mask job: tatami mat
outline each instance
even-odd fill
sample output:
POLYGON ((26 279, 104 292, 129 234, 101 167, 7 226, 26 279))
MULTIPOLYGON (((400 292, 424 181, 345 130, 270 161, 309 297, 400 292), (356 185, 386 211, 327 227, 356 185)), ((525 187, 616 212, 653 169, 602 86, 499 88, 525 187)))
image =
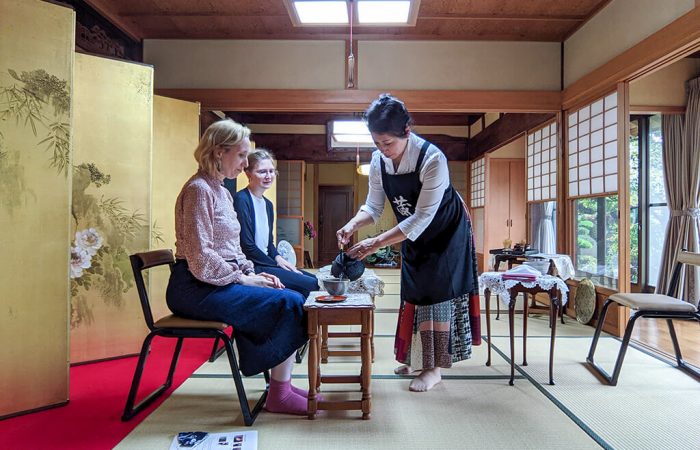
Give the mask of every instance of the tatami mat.
MULTIPOLYGON (((627 449, 678 449, 697 448, 700 444, 697 429, 697 422, 700 415, 700 384, 694 379, 671 365, 632 347, 628 349, 618 383, 615 387, 602 384, 585 362, 591 340, 577 337, 562 338, 558 337, 555 344, 554 386, 548 385, 548 369, 549 339, 528 339, 528 366, 520 368, 581 421, 614 448, 627 449)), ((611 373, 620 345, 619 340, 610 337, 600 339, 596 353, 596 360, 611 373)), ((505 355, 509 355, 508 338, 494 338, 494 343, 505 355)), ((516 364, 522 357, 522 338, 515 341, 516 364)), ((499 365, 504 359, 497 359, 499 365)), ((516 385, 523 382, 516 379, 516 385)))
MULTIPOLYGON (((427 393, 409 393, 410 377, 394 376, 393 344, 400 296, 388 293, 376 298, 375 331, 376 358, 372 368, 372 419, 364 422, 359 411, 320 412, 315 422, 302 417, 261 413, 252 429, 259 431, 259 449, 397 449, 410 448, 433 449, 559 449, 614 448, 625 449, 694 448, 698 444, 696 425, 700 412, 700 384, 668 364, 633 348, 629 349, 618 387, 603 385, 584 364, 593 329, 567 317, 566 324, 557 323, 554 376, 557 385, 548 386, 549 318, 544 315, 531 315, 528 321, 528 366, 517 367, 515 386, 507 385, 510 372, 507 310, 502 307, 500 321, 492 317, 493 354, 491 367, 486 367, 487 343, 473 348, 472 358, 443 371, 443 382, 427 393)), ((223 356, 213 363, 205 363, 157 410, 132 432, 117 448, 124 449, 166 449, 176 432, 197 430, 220 432, 244 429, 227 361, 223 356)), ((359 357, 331 357, 329 363, 321 365, 323 374, 356 373, 360 368, 359 357)), ((619 344, 617 339, 607 336, 601 339, 597 360, 611 369, 619 344)), ((360 398, 356 385, 329 385, 321 387, 328 398, 360 398)), ((516 362, 522 362, 522 314, 515 316, 516 362)), ((244 379, 252 403, 259 396, 264 381, 259 377, 244 379)), ((307 363, 295 364, 294 383, 301 387, 307 387, 307 363)), ((331 339, 333 348, 354 349, 359 346, 351 339, 331 339)), ((334 331, 357 331, 357 327, 335 326, 334 331)), ((482 310, 482 336, 486 336, 485 312, 482 310)), ((495 311, 495 298, 490 304, 495 311)))
MULTIPOLYGON (((321 412, 314 422, 302 417, 261 413, 251 430, 258 430, 259 449, 448 449, 463 448, 486 449, 576 449, 599 448, 595 442, 529 383, 523 382, 513 388, 501 382, 471 380, 441 384, 428 394, 408 393, 404 382, 395 380, 372 380, 372 419, 367 421, 361 420, 359 411, 321 412)), ((129 435, 117 449, 165 449, 177 432, 191 430, 222 432, 243 428, 231 381, 218 379, 189 379, 164 404, 129 435)), ((257 380, 258 387, 262 387, 261 380, 257 380)))

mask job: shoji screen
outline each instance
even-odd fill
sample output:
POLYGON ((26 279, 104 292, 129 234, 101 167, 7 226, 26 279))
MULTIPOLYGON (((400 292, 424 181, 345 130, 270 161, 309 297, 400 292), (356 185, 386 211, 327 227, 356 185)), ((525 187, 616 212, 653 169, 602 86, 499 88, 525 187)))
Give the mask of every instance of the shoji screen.
POLYGON ((568 119, 568 179, 569 197, 583 197, 608 193, 616 193, 618 188, 617 181, 618 156, 617 125, 617 93, 615 92, 569 114, 568 119))
POLYGON ((544 201, 556 199, 557 159, 557 123, 553 122, 528 134, 527 139, 527 182, 528 190, 527 201, 544 201))
POLYGON ((483 157, 471 163, 471 202, 470 206, 473 208, 484 207, 485 191, 485 161, 483 157))

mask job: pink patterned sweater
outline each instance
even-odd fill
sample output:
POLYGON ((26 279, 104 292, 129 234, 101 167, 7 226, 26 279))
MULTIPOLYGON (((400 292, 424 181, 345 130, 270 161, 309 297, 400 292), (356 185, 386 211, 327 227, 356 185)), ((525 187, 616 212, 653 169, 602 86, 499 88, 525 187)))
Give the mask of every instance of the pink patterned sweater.
POLYGON ((184 185, 177 199, 175 209, 176 258, 186 260, 191 273, 199 280, 213 285, 222 286, 234 283, 239 283, 243 274, 253 273, 253 263, 246 258, 242 251, 240 243, 240 225, 233 207, 231 193, 222 185, 222 181, 199 170, 184 185))

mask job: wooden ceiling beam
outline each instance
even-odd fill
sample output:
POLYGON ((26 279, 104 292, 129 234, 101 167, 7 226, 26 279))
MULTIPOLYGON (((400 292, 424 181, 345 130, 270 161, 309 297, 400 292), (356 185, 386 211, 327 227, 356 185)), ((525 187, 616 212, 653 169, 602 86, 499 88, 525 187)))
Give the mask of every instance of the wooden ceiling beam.
MULTIPOLYGON (((223 111, 227 116, 240 123, 249 124, 283 124, 306 125, 314 125, 325 124, 332 120, 353 119, 361 119, 362 113, 358 112, 354 113, 340 113, 336 112, 320 113, 313 112, 291 113, 246 112, 230 111, 223 111)), ((466 126, 470 125, 480 118, 482 114, 478 113, 459 113, 443 114, 418 112, 411 114, 413 121, 415 125, 446 126, 466 126)))
POLYGON ((585 20, 588 16, 584 15, 510 15, 480 14, 460 14, 446 13, 444 14, 432 14, 424 16, 419 16, 418 20, 468 20, 491 21, 556 21, 577 22, 585 20))
POLYGON ((474 160, 486 153, 496 149, 518 138, 528 131, 554 118, 556 114, 550 113, 543 113, 539 114, 506 114, 468 141, 468 160, 474 160))
MULTIPOLYGON (((247 112, 324 112, 345 113, 362 112, 384 90, 313 90, 215 89, 156 89, 156 94, 188 101, 200 102, 202 110, 238 111, 247 112)), ((561 91, 474 91, 452 90, 392 90, 393 94, 404 101, 409 111, 413 113, 430 112, 435 113, 532 112, 558 112, 561 108, 561 91)))
MULTIPOLYGON (((356 162, 356 149, 343 149, 328 151, 326 135, 290 134, 256 134, 251 136, 257 147, 269 149, 278 160, 303 160, 308 163, 331 162, 356 162)), ((458 138, 442 135, 421 135, 426 139, 440 148, 446 156, 449 161, 467 161, 467 142, 465 138, 458 138)), ((369 162, 373 149, 360 149, 360 159, 362 163, 369 162)))

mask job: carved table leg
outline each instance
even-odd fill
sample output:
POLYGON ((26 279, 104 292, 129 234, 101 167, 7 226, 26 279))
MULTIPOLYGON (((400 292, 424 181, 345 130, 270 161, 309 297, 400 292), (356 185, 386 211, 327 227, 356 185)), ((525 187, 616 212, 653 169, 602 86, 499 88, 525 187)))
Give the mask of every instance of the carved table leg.
POLYGON ((308 314, 309 353, 308 360, 308 371, 309 381, 308 402, 307 411, 308 415, 308 419, 315 419, 317 408, 317 401, 316 394, 319 381, 319 360, 318 311, 311 310, 308 314))
MULTIPOLYGON (((526 357, 527 351, 527 336, 528 314, 529 314, 528 309, 529 308, 527 294, 523 293, 524 300, 523 305, 524 310, 523 313, 523 360, 522 365, 527 367, 527 361, 526 357)), ((533 297, 534 299, 534 294, 533 297)))
POLYGON ((550 305, 551 313, 550 311, 551 325, 552 323, 551 330, 550 353, 549 358, 549 384, 554 386, 553 373, 553 364, 555 341, 556 332, 557 318, 559 307, 559 300, 556 294, 556 292, 550 291, 550 305))
POLYGON ((517 296, 517 292, 513 291, 510 293, 509 312, 508 310, 509 318, 510 346, 511 371, 511 375, 509 385, 514 386, 514 364, 515 366, 514 359, 515 356, 514 351, 514 313, 516 300, 517 296))
POLYGON ((361 373, 362 399, 362 419, 366 420, 370 419, 371 409, 371 388, 370 390, 372 357, 371 352, 371 324, 373 311, 362 311, 361 347, 362 368, 361 373))
MULTIPOLYGON (((486 329, 487 327, 488 354, 486 366, 491 366, 491 349, 492 345, 491 334, 490 308, 490 290, 485 288, 484 292, 486 313, 486 329)), ((498 299, 495 300, 498 301, 498 299)))

